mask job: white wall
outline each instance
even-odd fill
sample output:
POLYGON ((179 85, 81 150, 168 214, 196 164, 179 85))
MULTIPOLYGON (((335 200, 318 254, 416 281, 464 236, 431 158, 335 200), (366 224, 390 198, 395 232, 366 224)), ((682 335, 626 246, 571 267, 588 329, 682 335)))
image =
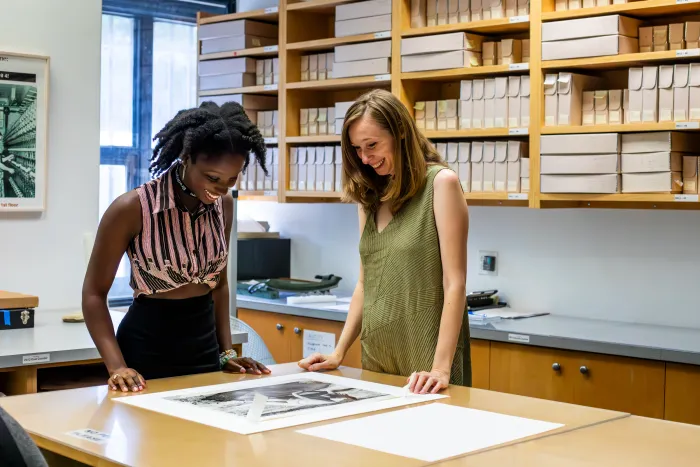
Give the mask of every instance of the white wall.
POLYGON ((98 213, 101 4, 101 0, 2 0, 0 11, 0 50, 50 56, 50 87, 49 96, 47 209, 43 215, 15 213, 0 215, 0 288, 39 295, 41 306, 47 308, 79 307, 81 299, 80 294, 85 267, 83 244, 83 233, 95 231, 98 213))
MULTIPOLYGON (((471 207, 467 290, 498 289, 514 308, 526 310, 543 310, 556 314, 624 321, 700 327, 700 310, 697 291, 700 281, 700 213, 675 211, 565 210, 536 210, 521 208, 499 208, 471 207), (499 271, 496 277, 478 275, 478 250, 496 250, 499 254, 499 271)), ((332 273, 342 276, 346 288, 352 288, 357 277, 359 258, 357 251, 358 234, 356 209, 349 205, 279 205, 268 203, 240 202, 240 212, 256 219, 269 221, 273 229, 292 239, 292 273, 295 277, 309 278, 318 273, 332 273)))

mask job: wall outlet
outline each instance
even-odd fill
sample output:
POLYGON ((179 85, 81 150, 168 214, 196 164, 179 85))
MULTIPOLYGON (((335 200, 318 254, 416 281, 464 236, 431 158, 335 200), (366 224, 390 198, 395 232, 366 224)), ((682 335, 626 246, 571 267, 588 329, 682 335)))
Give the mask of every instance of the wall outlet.
POLYGON ((479 251, 479 275, 489 275, 496 276, 498 271, 498 253, 494 251, 479 251))

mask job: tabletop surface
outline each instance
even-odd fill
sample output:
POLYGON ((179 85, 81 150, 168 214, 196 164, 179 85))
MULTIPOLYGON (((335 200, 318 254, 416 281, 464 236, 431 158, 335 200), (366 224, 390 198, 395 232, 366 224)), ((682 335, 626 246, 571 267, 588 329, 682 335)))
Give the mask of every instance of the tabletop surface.
MULTIPOLYGON (((193 465, 200 467, 227 465, 268 466, 296 466, 323 465, 346 466, 368 465, 397 466, 424 466, 425 462, 301 434, 296 430, 340 421, 338 419, 249 435, 242 435, 127 405, 114 402, 113 398, 130 396, 108 391, 105 387, 88 388, 11 397, 0 399, 0 405, 34 436, 40 446, 62 453, 92 465, 146 465, 150 466, 193 465), (109 434, 110 438, 104 445, 68 436, 68 432, 88 428, 109 434)), ((623 413, 452 385, 445 393, 450 396, 438 402, 557 423, 566 425, 550 433, 559 433, 629 416, 623 413)), ((150 381, 148 391, 154 392, 233 382, 261 376, 236 375, 219 372, 208 374, 150 381)), ((344 367, 330 374, 402 387, 405 378, 344 367)), ((303 372, 295 363, 271 366, 274 375, 264 377, 303 372)))

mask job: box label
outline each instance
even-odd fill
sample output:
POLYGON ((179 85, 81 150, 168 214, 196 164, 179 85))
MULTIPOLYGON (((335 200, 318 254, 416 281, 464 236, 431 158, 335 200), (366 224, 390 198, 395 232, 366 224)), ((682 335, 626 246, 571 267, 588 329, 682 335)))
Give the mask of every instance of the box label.
POLYGON ((529 131, 530 130, 526 127, 524 128, 509 128, 508 133, 510 135, 528 135, 529 131))
POLYGON ((278 7, 268 7, 267 9, 266 7, 264 11, 266 15, 267 14, 278 13, 279 9, 278 7))
POLYGON ((526 343, 530 343, 530 339, 528 335, 514 334, 509 333, 508 336, 508 340, 512 342, 526 343))
POLYGON ((278 143, 278 139, 273 137, 274 138, 267 137, 269 138, 264 138, 265 145, 266 144, 276 144, 278 143))
POLYGON ((696 3, 700 2, 700 0, 676 0, 676 4, 687 4, 696 3))
POLYGON ((274 52, 278 51, 278 45, 273 45, 271 46, 265 46, 264 48, 264 52, 274 52))
POLYGON ((33 365, 50 362, 50 354, 42 354, 26 355, 22 357, 22 365, 33 365))
POLYGON ((528 193, 509 193, 508 196, 508 200, 528 200, 529 198, 528 193))
POLYGON ((700 122, 676 122, 675 124, 675 128, 678 129, 700 129, 700 122))
POLYGON ((271 84, 267 85, 264 85, 264 90, 267 91, 277 90, 278 89, 278 85, 276 84, 271 84))
POLYGON ((389 74, 383 74, 379 75, 375 75, 374 77, 375 81, 386 81, 391 79, 391 75, 389 74))
POLYGON ((518 23, 529 22, 529 15, 523 15, 521 16, 513 16, 509 18, 509 23, 518 23))
POLYGON ((699 195, 697 194, 678 194, 674 195, 674 201, 679 202, 698 202, 699 200, 699 195))
POLYGON ((384 31, 382 32, 378 32, 374 33, 374 37, 375 39, 390 38, 391 36, 391 32, 389 31, 384 31))
POLYGON ((277 196, 278 193, 275 191, 264 191, 263 195, 266 196, 277 196))
POLYGON ((693 57, 700 56, 700 48, 695 48, 697 49, 686 49, 676 50, 676 57, 693 57))
POLYGON ((77 430, 66 433, 68 435, 95 443, 100 444, 105 444, 110 439, 110 435, 96 430, 90 429, 83 429, 81 430, 77 430))
POLYGON ((529 70, 529 63, 517 63, 515 64, 509 64, 509 71, 529 70))

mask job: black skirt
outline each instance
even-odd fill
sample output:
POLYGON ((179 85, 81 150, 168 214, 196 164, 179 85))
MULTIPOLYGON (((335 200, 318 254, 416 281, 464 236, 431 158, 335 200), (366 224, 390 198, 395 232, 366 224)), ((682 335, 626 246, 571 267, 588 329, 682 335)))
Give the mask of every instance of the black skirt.
POLYGON ((135 299, 119 326, 116 337, 127 366, 138 372, 146 379, 153 379, 219 371, 219 348, 216 330, 216 322, 212 294, 203 296, 177 300, 148 298, 141 296, 135 299))

